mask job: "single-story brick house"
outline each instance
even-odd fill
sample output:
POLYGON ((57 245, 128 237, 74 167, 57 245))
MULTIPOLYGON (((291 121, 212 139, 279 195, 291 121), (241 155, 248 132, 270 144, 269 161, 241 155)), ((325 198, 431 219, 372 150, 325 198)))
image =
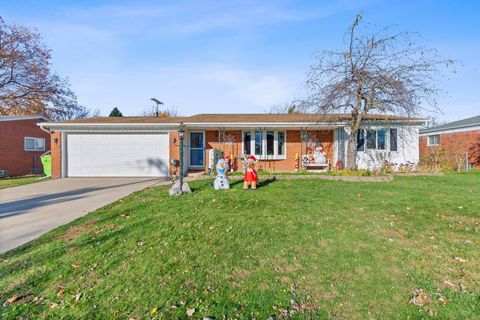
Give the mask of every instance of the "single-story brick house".
POLYGON ((465 158, 468 157, 468 166, 473 167, 480 168, 480 116, 477 116, 429 128, 420 130, 420 153, 421 157, 438 156, 440 160, 448 161, 451 166, 456 166, 458 161, 465 161, 465 158))
POLYGON ((33 115, 31 116, 0 116, 0 176, 18 176, 38 173, 42 173, 43 169, 39 158, 42 154, 50 149, 50 135, 46 132, 41 130, 36 123, 49 121, 41 116, 33 115))
MULTIPOLYGON (((53 178, 66 177, 107 176, 111 177, 130 176, 147 176, 164 177, 178 174, 179 144, 178 130, 181 126, 185 130, 184 171, 205 170, 212 166, 213 150, 218 148, 226 155, 254 154, 259 161, 257 166, 263 170, 276 171, 295 171, 296 156, 306 155, 317 145, 322 144, 332 167, 345 163, 348 132, 349 115, 334 114, 199 114, 188 117, 173 117, 167 118, 145 117, 92 118, 58 122, 41 123, 40 126, 51 131, 52 145, 52 174, 53 178)), ((386 115, 370 115, 365 118, 359 136, 357 160, 360 168, 370 168, 382 165, 386 159, 395 163, 417 163, 419 159, 418 142, 419 129, 426 119, 386 115)), ((241 164, 234 163, 235 170, 241 170, 241 164)))

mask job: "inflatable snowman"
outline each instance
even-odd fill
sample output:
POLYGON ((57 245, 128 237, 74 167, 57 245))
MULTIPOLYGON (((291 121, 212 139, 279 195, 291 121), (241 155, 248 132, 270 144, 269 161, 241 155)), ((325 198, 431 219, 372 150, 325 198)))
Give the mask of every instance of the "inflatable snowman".
POLYGON ((214 186, 215 190, 228 189, 230 188, 228 180, 226 176, 226 174, 228 171, 228 165, 227 165, 225 160, 224 159, 220 159, 217 163, 216 167, 217 171, 217 175, 214 182, 214 186))

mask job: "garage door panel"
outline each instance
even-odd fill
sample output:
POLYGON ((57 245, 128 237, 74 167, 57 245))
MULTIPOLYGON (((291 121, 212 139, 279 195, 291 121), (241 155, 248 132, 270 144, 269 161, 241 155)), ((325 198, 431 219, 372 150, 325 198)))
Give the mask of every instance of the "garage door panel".
POLYGON ((108 177, 138 177, 142 176, 163 177, 168 176, 169 159, 168 134, 69 134, 67 137, 67 175, 73 177, 99 176, 108 177))

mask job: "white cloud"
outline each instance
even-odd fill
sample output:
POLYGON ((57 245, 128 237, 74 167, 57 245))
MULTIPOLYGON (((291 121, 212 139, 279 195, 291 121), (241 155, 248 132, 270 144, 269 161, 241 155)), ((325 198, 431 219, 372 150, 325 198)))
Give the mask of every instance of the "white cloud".
POLYGON ((62 7, 59 14, 71 21, 80 21, 86 23, 101 20, 105 27, 112 28, 119 32, 129 32, 137 27, 142 26, 147 23, 152 27, 145 30, 147 33, 165 36, 190 36, 216 30, 232 30, 247 29, 259 26, 284 22, 307 20, 329 16, 351 6, 349 2, 342 1, 331 4, 315 4, 308 8, 300 9, 291 1, 183 1, 165 2, 154 4, 147 4, 140 2, 130 4, 100 5, 92 7, 74 6, 62 7))

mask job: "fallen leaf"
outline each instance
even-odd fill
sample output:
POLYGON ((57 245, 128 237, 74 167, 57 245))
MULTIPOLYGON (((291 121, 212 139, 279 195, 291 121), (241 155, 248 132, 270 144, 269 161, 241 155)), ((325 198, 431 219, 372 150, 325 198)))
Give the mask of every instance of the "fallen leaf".
POLYGON ((413 291, 413 296, 410 301, 410 303, 419 306, 423 306, 429 303, 431 299, 426 293, 424 293, 422 289, 418 289, 418 288, 413 291))
POLYGON ((61 288, 57 293, 57 297, 60 297, 64 295, 64 292, 65 294, 64 288, 61 288))
POLYGON ((459 257, 454 257, 454 261, 455 260, 461 263, 467 262, 466 261, 466 260, 459 257))
POLYGON ((130 218, 129 214, 123 213, 119 216, 126 219, 129 219, 130 218))
POLYGON ((190 308, 192 309, 188 309, 186 312, 186 315, 189 316, 193 316, 193 315, 195 312, 195 308, 190 308))
POLYGON ((82 294, 81 292, 79 293, 77 293, 74 297, 74 304, 77 304, 82 294))
POLYGON ((455 284, 448 280, 445 280, 444 283, 450 286, 455 286, 455 284))
POLYGON ((5 305, 11 304, 16 302, 23 298, 23 296, 15 296, 17 295, 13 296, 10 298, 6 300, 5 305))
POLYGON ((50 305, 50 309, 51 307, 52 309, 58 307, 58 304, 57 303, 53 303, 50 305))
POLYGON ((80 267, 80 265, 78 264, 72 264, 71 267, 75 269, 81 268, 80 267))
POLYGON ((151 310, 150 315, 151 316, 152 316, 157 312, 158 308, 156 307, 155 307, 151 310))

